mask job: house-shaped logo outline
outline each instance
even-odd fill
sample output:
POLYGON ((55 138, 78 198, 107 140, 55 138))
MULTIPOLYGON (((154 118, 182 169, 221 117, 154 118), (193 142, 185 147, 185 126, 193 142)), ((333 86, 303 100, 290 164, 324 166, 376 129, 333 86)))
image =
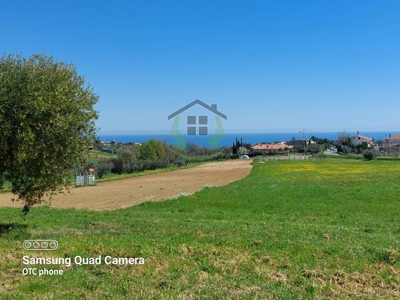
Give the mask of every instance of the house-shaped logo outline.
MULTIPOLYGON (((227 116, 221 112, 217 110, 217 105, 212 103, 211 107, 198 99, 196 99, 187 105, 176 111, 168 116, 168 120, 175 118, 174 123, 171 129, 171 135, 179 148, 184 149, 186 143, 186 139, 182 133, 178 130, 179 122, 179 114, 194 106, 198 104, 205 108, 216 115, 217 130, 212 134, 209 140, 209 144, 211 149, 218 148, 218 145, 224 135, 224 132, 220 118, 227 120, 227 116)), ((199 125, 208 125, 207 116, 199 116, 199 125)), ((208 131, 207 127, 203 126, 199 126, 199 135, 208 135, 208 131)), ((194 126, 187 126, 188 135, 196 135, 195 128, 194 126), (190 132, 188 131, 193 130, 190 132)), ((192 123, 194 116, 188 116, 187 125, 195 125, 195 123, 192 123)))
POLYGON ((227 116, 219 111, 217 109, 217 105, 215 104, 213 104, 210 106, 198 99, 197 99, 192 102, 178 110, 168 116, 168 120, 180 114, 184 111, 188 109, 197 104, 201 105, 202 106, 208 110, 216 114, 222 118, 226 120, 227 120, 227 116))
MULTIPOLYGON (((168 116, 168 121, 172 118, 176 117, 183 112, 194 106, 198 104, 205 108, 211 112, 222 118, 227 120, 227 116, 221 112, 217 110, 217 105, 212 103, 211 107, 198 99, 197 99, 192 102, 178 110, 168 116)), ((187 116, 187 135, 197 135, 196 116, 187 116)), ((198 127, 198 135, 208 135, 208 120, 207 116, 199 116, 199 125, 204 125, 198 127)))

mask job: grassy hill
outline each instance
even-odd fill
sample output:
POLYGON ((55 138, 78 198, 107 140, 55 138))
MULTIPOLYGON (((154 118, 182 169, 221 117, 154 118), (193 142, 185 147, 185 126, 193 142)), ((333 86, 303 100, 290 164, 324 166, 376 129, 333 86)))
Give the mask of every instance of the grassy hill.
POLYGON ((336 298, 343 299, 366 298, 400 298, 400 162, 327 159, 308 161, 279 161, 256 164, 248 177, 224 187, 204 189, 193 195, 163 202, 148 203, 122 210, 99 212, 69 209, 33 208, 25 221, 19 217, 20 209, 0 208, 0 239, 1 243, 0 272, 0 299, 265 299, 336 298), (57 251, 27 251, 22 248, 23 241, 28 239, 51 239, 59 242, 57 251), (23 265, 23 256, 72 258, 72 265, 23 265), (144 264, 128 265, 109 265, 104 262, 106 256, 115 257, 144 257, 144 264), (23 269, 28 267, 64 270, 63 275, 44 276, 22 275, 23 269), (101 257, 103 263, 92 265, 78 265, 73 262, 76 256, 87 258, 101 257))

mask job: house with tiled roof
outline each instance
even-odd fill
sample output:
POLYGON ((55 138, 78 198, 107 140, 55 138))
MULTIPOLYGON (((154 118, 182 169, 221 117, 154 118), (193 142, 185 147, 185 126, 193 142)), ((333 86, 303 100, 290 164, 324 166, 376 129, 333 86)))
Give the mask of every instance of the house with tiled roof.
POLYGON ((269 144, 261 143, 263 144, 258 144, 251 147, 252 153, 263 153, 268 152, 272 150, 286 150, 291 149, 294 147, 292 146, 286 145, 285 143, 269 144))
POLYGON ((389 147, 393 146, 397 146, 400 145, 400 134, 395 134, 397 135, 389 135, 389 137, 385 139, 385 145, 389 146, 389 147))
POLYGON ((352 139, 352 144, 355 146, 363 144, 365 144, 369 147, 373 146, 374 139, 369 137, 364 136, 359 134, 359 132, 356 132, 358 133, 354 136, 350 138, 352 139))

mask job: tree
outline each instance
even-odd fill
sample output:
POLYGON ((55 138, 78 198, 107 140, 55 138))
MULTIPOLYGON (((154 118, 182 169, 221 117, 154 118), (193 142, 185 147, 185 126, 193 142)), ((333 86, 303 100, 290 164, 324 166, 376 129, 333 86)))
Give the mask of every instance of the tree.
POLYGON ((187 142, 185 146, 185 151, 187 154, 196 155, 199 153, 199 149, 198 145, 192 142, 187 142))
POLYGON ((162 142, 155 139, 150 139, 150 140, 142 144, 139 149, 140 151, 140 159, 142 160, 146 160, 148 159, 152 161, 161 160, 165 159, 165 152, 164 147, 162 142))
POLYGON ((6 173, 6 178, 12 185, 11 191, 17 196, 16 200, 24 201, 24 210, 28 211, 31 206, 42 202, 45 195, 50 196, 68 186, 68 169, 76 165, 77 161, 83 162, 83 157, 89 146, 93 143, 95 130, 94 121, 99 116, 93 108, 99 97, 94 93, 90 85, 86 85, 83 77, 78 75, 74 65, 55 61, 50 57, 43 54, 36 54, 27 59, 23 58, 19 55, 2 55, 0 62, 0 177, 6 173))
POLYGON ((104 177, 102 176, 109 174, 113 166, 113 164, 111 160, 109 159, 101 159, 94 167, 96 173, 96 177, 100 179, 104 177))
POLYGON ((353 146, 351 137, 345 132, 341 132, 343 133, 339 133, 337 138, 335 142, 335 146, 337 147, 339 153, 350 153, 352 152, 352 148, 353 146))
POLYGON ((367 160, 372 160, 376 158, 377 156, 377 152, 373 150, 367 150, 363 152, 363 157, 367 160))
POLYGON ((309 145, 308 143, 307 150, 307 151, 312 153, 313 154, 318 153, 321 149, 319 145, 315 143, 310 143, 309 145))
POLYGON ((175 154, 172 148, 168 143, 164 141, 163 143, 164 153, 165 153, 164 157, 164 161, 168 167, 175 159, 175 154))
POLYGON ((118 157, 118 159, 122 161, 123 168, 123 172, 124 171, 130 174, 130 173, 134 172, 135 168, 135 163, 140 154, 140 151, 134 146, 130 147, 128 147, 122 148, 117 151, 118 157))
POLYGON ((165 149, 163 144, 161 141, 154 139, 150 139, 148 142, 153 150, 155 154, 155 159, 153 159, 153 161, 158 160, 164 160, 165 156, 165 149))
POLYGON ((111 170, 112 173, 117 174, 122 174, 124 170, 124 162, 122 158, 120 157, 116 157, 118 158, 112 158, 111 161, 112 165, 111 170))

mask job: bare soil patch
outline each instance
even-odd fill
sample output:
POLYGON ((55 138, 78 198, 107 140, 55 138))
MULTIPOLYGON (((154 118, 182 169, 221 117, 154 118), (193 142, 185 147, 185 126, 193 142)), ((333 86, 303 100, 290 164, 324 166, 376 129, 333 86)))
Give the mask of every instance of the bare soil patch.
MULTIPOLYGON (((176 197, 182 193, 193 193, 202 189, 204 185, 222 186, 246 177, 250 172, 252 167, 251 160, 231 160, 229 161, 207 163, 193 168, 143 176, 132 178, 101 183, 96 186, 89 186, 76 188, 72 188, 70 193, 62 194, 54 196, 51 205, 54 208, 75 208, 79 209, 84 208, 95 210, 111 210, 124 208, 149 201, 159 201, 176 197)), ((10 193, 0 194, 0 207, 22 207, 22 203, 14 203, 9 200, 14 196, 10 193)))

